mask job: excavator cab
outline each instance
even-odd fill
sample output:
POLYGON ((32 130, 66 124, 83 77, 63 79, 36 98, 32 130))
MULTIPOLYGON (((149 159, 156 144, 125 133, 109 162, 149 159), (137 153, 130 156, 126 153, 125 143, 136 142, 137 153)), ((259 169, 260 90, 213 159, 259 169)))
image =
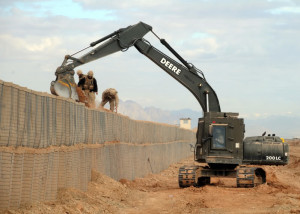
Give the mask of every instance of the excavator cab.
POLYGON ((225 164, 235 166, 241 163, 242 159, 242 143, 244 135, 244 124, 243 119, 239 118, 237 113, 211 112, 205 112, 203 118, 199 118, 199 123, 198 127, 197 140, 195 154, 195 158, 197 162, 201 162, 211 164, 225 164))

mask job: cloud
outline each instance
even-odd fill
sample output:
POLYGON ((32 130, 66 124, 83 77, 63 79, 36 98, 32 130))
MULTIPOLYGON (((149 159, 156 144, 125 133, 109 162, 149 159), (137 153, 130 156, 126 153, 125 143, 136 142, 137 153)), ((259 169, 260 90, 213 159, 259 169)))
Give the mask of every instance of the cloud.
POLYGON ((104 3, 103 1, 102 3, 96 0, 75 0, 75 2, 82 4, 86 9, 99 8, 112 8, 125 9, 144 8, 150 8, 165 7, 170 5, 175 2, 171 0, 160 1, 158 0, 147 1, 149 0, 137 0, 123 1, 113 0, 107 1, 104 3))
POLYGON ((44 54, 45 52, 49 52, 51 50, 56 50, 56 49, 61 43, 62 42, 60 38, 56 37, 27 37, 23 38, 21 37, 17 37, 7 34, 0 34, 0 43, 3 51, 1 52, 2 57, 10 58, 13 56, 8 52, 14 51, 14 57, 19 56, 19 57, 23 57, 24 59, 29 58, 31 54, 35 55, 44 54))
POLYGON ((63 0, 65 1, 57 0, 47 0, 43 1, 14 1, 9 4, 5 5, 2 10, 4 10, 7 14, 10 11, 17 9, 23 11, 29 15, 37 17, 60 16, 68 17, 74 19, 87 19, 108 20, 112 20, 116 19, 116 17, 113 10, 99 9, 90 9, 84 10, 79 3, 75 2, 71 0, 63 0))
POLYGON ((193 58, 192 59, 198 56, 200 56, 212 54, 216 54, 217 51, 219 47, 219 45, 216 40, 215 38, 204 38, 206 39, 193 40, 189 42, 191 44, 186 44, 186 43, 183 45, 188 45, 192 47, 190 49, 183 52, 184 55, 189 58, 193 58))
POLYGON ((280 8, 276 8, 267 10, 267 12, 268 12, 274 15, 290 14, 300 14, 300 7, 278 7, 280 8))
MULTIPOLYGON (((1 31, 0 43, 2 50, 0 54, 2 71, 10 71, 5 73, 0 71, 0 79, 11 81, 42 91, 49 91, 49 82, 54 79, 55 68, 60 65, 65 55, 74 53, 86 47, 91 43, 119 29, 143 21, 153 27, 153 31, 163 38, 187 61, 192 63, 203 71, 209 83, 217 93, 221 104, 221 109, 225 111, 235 111, 253 118, 255 113, 262 115, 266 112, 275 115, 281 112, 292 112, 292 115, 299 114, 300 99, 296 99, 300 92, 298 81, 300 74, 298 70, 300 63, 299 59, 300 47, 299 39, 300 33, 299 19, 294 18, 299 14, 291 12, 274 15, 267 11, 278 8, 287 8, 291 11, 298 11, 299 5, 296 1, 269 1, 265 0, 239 1, 230 0, 222 1, 213 0, 207 1, 194 0, 140 1, 135 0, 125 1, 72 0, 58 1, 13 0, 11 1, 1 1, 0 17, 1 31), (32 83, 26 74, 37 77, 38 81, 32 83)), ((94 70, 99 81, 99 88, 115 87, 119 89, 122 96, 139 102, 143 105, 150 105, 165 109, 173 109, 188 108, 199 110, 199 105, 190 92, 132 47, 125 53, 121 52, 92 62, 79 67, 85 70, 94 70)), ((155 47, 173 58, 175 57, 150 33, 144 37, 155 47)), ((80 52, 76 57, 82 56, 80 52)))

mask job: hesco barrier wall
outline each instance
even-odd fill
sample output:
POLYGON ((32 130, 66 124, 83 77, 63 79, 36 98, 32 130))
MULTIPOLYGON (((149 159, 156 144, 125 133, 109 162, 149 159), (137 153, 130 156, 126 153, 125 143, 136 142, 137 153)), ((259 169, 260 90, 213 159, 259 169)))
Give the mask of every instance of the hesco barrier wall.
POLYGON ((59 188, 72 187, 86 191, 88 183, 91 179, 91 169, 99 171, 117 180, 123 178, 132 180, 137 177, 142 177, 150 173, 157 173, 167 168, 170 164, 192 155, 189 144, 194 144, 196 140, 194 132, 170 125, 141 121, 136 121, 119 114, 93 109, 88 109, 84 105, 65 98, 58 97, 45 93, 36 92, 13 84, 0 81, 0 208, 18 207, 29 202, 38 201, 55 200, 59 188))

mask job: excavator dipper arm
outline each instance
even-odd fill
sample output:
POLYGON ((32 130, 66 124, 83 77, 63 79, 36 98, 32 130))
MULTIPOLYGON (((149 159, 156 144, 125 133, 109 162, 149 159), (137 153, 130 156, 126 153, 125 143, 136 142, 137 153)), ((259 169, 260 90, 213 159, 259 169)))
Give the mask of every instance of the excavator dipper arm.
POLYGON ((72 89, 74 81, 74 68, 81 65, 106 56, 119 51, 124 51, 133 46, 141 53, 146 56, 184 86, 196 97, 204 112, 212 111, 217 112, 221 111, 218 99, 216 94, 209 84, 205 80, 204 76, 200 76, 197 69, 193 65, 189 64, 164 40, 160 39, 161 43, 167 47, 184 65, 181 64, 174 60, 155 48, 147 41, 143 38, 145 34, 152 30, 152 27, 140 21, 138 24, 124 28, 118 30, 101 39, 98 40, 90 44, 90 48, 98 44, 103 43, 98 46, 81 57, 79 58, 75 58, 71 56, 66 56, 61 66, 57 68, 56 73, 57 79, 51 85, 51 92, 56 95, 73 98, 76 97, 76 90, 72 89), (71 86, 64 89, 63 86, 71 86), (55 85, 58 89, 55 92, 55 85), (67 60, 71 60, 70 64, 67 60))

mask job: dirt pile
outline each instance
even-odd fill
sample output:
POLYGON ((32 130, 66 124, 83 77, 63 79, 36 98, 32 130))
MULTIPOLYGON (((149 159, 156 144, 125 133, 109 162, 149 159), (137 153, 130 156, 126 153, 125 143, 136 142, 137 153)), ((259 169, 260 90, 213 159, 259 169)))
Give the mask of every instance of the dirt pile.
POLYGON ((42 213, 64 213, 68 214, 85 213, 300 213, 300 141, 290 142, 290 163, 286 166, 263 166, 267 173, 267 183, 254 188, 236 188, 235 179, 212 179, 211 185, 199 188, 192 187, 183 189, 179 189, 177 180, 179 167, 183 165, 193 164, 193 159, 192 157, 179 163, 171 165, 168 169, 158 174, 152 174, 145 177, 131 181, 122 178, 119 182, 96 172, 92 172, 92 180, 89 184, 88 191, 84 192, 74 189, 64 189, 60 190, 58 200, 52 202, 31 204, 16 210, 8 210, 3 213, 29 213, 33 214, 42 213))

